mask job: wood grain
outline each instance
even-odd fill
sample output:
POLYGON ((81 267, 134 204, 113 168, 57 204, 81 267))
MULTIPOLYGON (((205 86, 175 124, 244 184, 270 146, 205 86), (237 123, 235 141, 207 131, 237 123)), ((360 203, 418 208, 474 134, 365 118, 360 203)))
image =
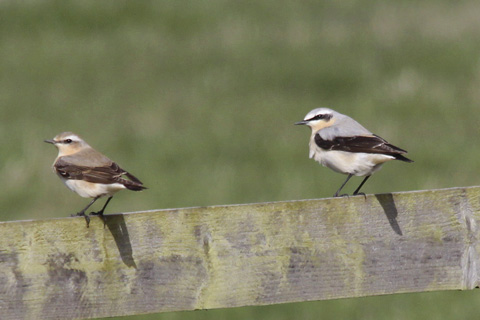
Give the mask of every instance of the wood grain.
POLYGON ((90 228, 86 228, 84 218, 68 218, 32 221, 0 222, 0 313, 2 319, 78 319, 184 310, 219 308, 423 291, 477 288, 480 264, 478 256, 479 250, 480 187, 470 187, 374 195, 352 197, 150 211, 108 215, 106 226, 98 217, 92 217, 90 228))

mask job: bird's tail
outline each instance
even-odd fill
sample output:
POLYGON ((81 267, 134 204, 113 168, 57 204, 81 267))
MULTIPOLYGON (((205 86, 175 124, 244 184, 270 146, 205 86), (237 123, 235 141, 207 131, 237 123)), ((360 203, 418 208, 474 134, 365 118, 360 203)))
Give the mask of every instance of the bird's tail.
POLYGON ((140 183, 132 181, 125 179, 121 179, 119 182, 123 184, 127 189, 134 191, 140 191, 146 189, 148 189, 141 184, 143 183, 140 183))
POLYGON ((147 189, 139 179, 130 173, 122 169, 119 169, 123 171, 123 173, 129 180, 122 178, 118 179, 120 180, 119 182, 123 184, 127 189, 134 191, 140 191, 146 189, 147 189))
POLYGON ((143 185, 143 184, 140 180, 130 173, 125 171, 125 173, 124 174, 132 181, 138 184, 143 185))
POLYGON ((414 161, 400 154, 395 154, 394 156, 396 160, 398 160, 411 163, 411 162, 415 162, 414 161))

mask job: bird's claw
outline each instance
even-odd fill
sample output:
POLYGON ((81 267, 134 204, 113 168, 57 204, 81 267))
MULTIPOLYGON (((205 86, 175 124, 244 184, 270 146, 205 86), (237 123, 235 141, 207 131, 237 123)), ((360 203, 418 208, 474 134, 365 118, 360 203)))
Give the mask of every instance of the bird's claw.
POLYGON ((88 229, 89 227, 90 221, 90 217, 83 212, 79 212, 75 214, 71 214, 71 217, 83 216, 85 218, 87 226, 88 229))
POLYGON ((90 214, 88 215, 98 216, 100 217, 104 224, 104 228, 106 225, 106 218, 103 214, 103 211, 100 211, 96 212, 90 212, 90 214))
POLYGON ((349 195, 347 194, 342 194, 340 195, 336 194, 332 197, 345 197, 349 198, 349 195))
POLYGON ((365 193, 361 192, 357 193, 354 193, 353 196, 362 195, 363 195, 365 200, 367 199, 365 198, 367 198, 365 193))

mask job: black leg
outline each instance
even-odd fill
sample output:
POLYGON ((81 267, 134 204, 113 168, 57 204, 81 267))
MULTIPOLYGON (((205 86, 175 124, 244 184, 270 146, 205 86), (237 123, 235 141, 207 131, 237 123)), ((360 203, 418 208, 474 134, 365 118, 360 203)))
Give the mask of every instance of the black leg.
POLYGON ((87 227, 87 228, 89 227, 90 219, 88 216, 89 215, 85 215, 85 211, 97 200, 98 200, 99 197, 97 197, 93 199, 84 209, 77 213, 71 215, 72 217, 77 216, 84 216, 86 221, 87 227))
POLYGON ((90 215, 99 215, 102 219, 104 222, 105 224, 106 222, 106 221, 103 216, 104 211, 108 204, 111 200, 113 197, 114 196, 110 196, 107 200, 103 207, 100 211, 96 212, 91 212, 90 215))
POLYGON ((358 188, 354 191, 353 195, 363 195, 366 199, 366 197, 365 193, 359 193, 360 188, 361 188, 368 179, 370 176, 371 175, 367 176, 366 176, 364 180, 361 183, 358 188))
POLYGON ((340 192, 342 189, 353 175, 351 174, 350 173, 345 181, 333 196, 334 197, 338 197, 340 192))

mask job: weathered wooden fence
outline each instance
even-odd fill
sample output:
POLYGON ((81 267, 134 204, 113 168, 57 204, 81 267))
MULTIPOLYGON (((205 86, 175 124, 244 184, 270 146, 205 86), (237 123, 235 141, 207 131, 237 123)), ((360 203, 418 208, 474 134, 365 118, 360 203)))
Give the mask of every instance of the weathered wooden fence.
POLYGON ((148 211, 107 216, 106 225, 98 218, 92 218, 91 228, 86 228, 84 218, 68 218, 0 223, 0 319, 74 319, 173 311, 232 307, 422 291, 470 289, 478 287, 480 262, 479 257, 480 187, 469 187, 375 195, 340 198, 148 211))

